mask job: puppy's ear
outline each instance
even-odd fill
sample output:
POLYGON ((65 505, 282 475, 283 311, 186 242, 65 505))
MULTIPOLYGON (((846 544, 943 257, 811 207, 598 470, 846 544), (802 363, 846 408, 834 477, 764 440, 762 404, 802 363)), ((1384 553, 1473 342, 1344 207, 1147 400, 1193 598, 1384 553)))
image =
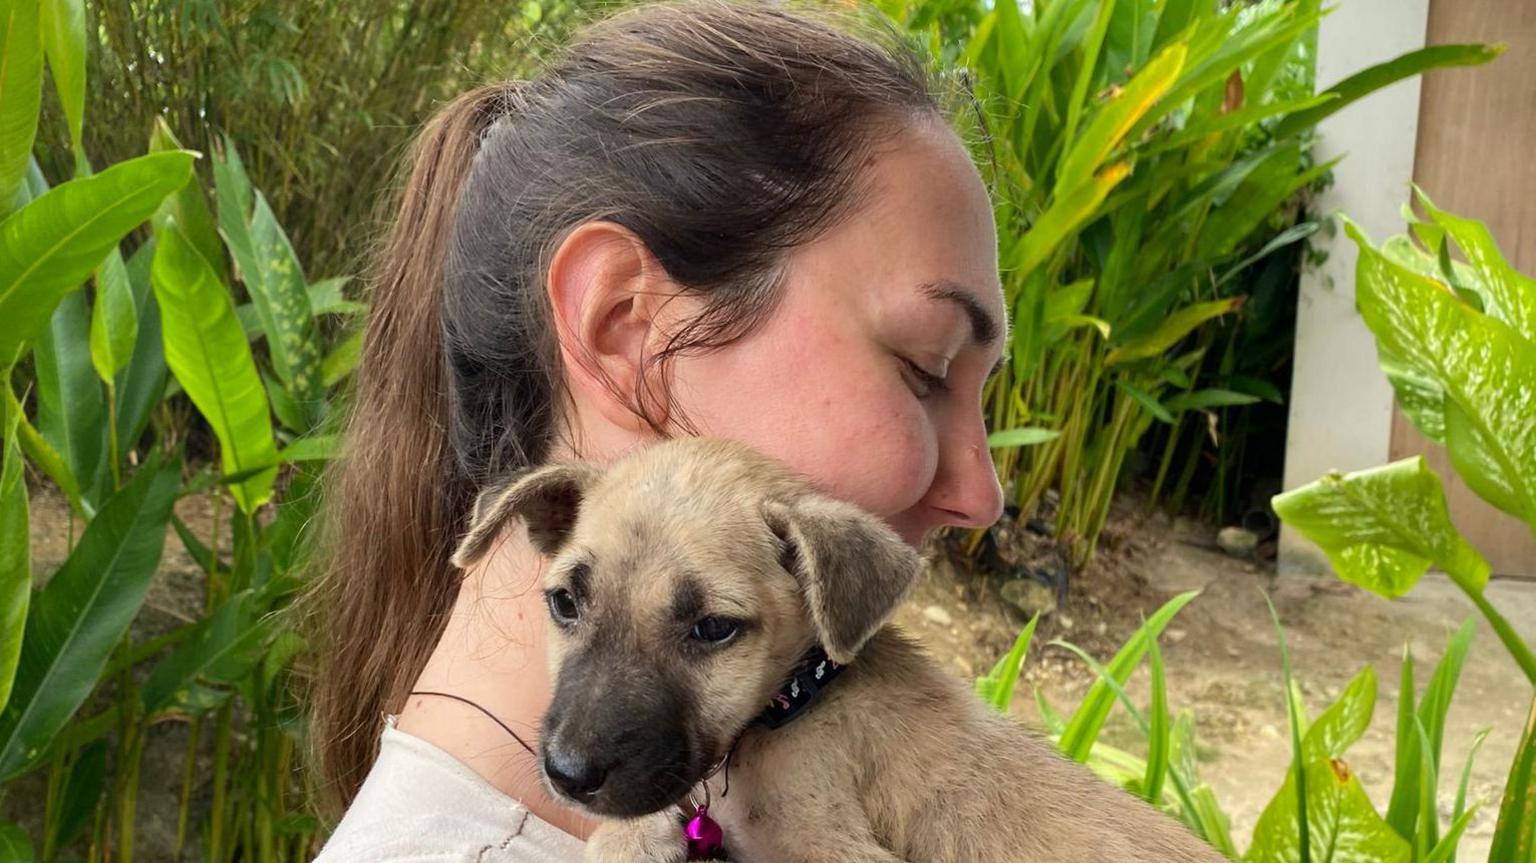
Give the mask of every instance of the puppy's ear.
POLYGON ((515 475, 509 480, 482 490, 474 503, 470 527, 451 558, 453 565, 462 569, 467 568, 484 555, 509 518, 516 516, 525 520, 530 541, 539 552, 552 556, 561 548, 574 524, 581 501, 600 473, 600 468, 584 462, 570 462, 551 465, 515 475))
POLYGON ((887 620, 921 572, 921 558, 884 522, 856 506, 817 494, 808 494, 789 501, 769 500, 762 505, 765 520, 781 542, 781 563, 799 582, 815 627, 830 658, 839 663, 849 662, 864 644, 887 620))

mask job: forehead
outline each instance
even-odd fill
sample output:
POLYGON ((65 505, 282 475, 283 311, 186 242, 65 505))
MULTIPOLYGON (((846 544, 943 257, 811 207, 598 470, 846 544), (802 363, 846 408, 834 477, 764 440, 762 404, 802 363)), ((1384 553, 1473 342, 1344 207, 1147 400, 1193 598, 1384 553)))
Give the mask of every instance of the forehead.
POLYGON ((845 295, 843 301, 929 305, 931 301, 914 287, 922 283, 946 280, 970 286, 979 302, 1000 322, 1005 308, 999 282, 996 230, 991 202, 984 183, 958 135, 936 121, 920 121, 881 143, 865 163, 867 189, 861 206, 823 236, 797 250, 793 264, 799 273, 845 295))

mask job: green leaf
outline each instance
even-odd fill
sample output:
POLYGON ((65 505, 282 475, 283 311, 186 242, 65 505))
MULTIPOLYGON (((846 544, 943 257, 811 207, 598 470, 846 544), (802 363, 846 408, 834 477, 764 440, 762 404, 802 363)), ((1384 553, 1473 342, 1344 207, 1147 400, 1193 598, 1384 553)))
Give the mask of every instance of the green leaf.
POLYGON ((1335 758, 1316 761, 1306 766, 1305 772, 1308 854, 1302 857, 1298 829, 1298 798, 1295 791, 1295 771, 1289 773, 1283 787, 1260 816, 1247 859, 1251 863, 1291 863, 1296 860, 1345 861, 1353 863, 1404 863, 1411 859, 1412 849, 1377 813, 1356 776, 1345 761, 1335 758))
MULTIPOLYGON (((1085 761, 1116 699, 1115 692, 1106 680, 1100 678, 1092 686, 1062 734, 1059 747, 1066 756, 1078 762, 1085 761)), ((1150 640, 1159 636, 1173 616, 1197 595, 1199 591, 1190 591, 1174 597, 1155 612, 1120 649, 1106 667, 1109 677, 1122 686, 1145 654, 1150 640)))
POLYGON ((1523 519, 1536 531, 1536 345, 1520 336, 1510 326, 1469 306, 1444 284, 1411 271, 1376 250, 1355 224, 1345 219, 1345 230, 1360 248, 1356 287, 1357 304, 1361 315, 1383 349, 1406 366, 1434 381, 1444 391, 1447 451, 1466 484, 1492 504, 1523 519))
POLYGON ((72 148, 78 154, 83 154, 82 133, 86 86, 86 26, 83 0, 41 0, 42 36, 50 72, 65 115, 72 148))
POLYGON ((1509 325, 1527 341, 1536 343, 1536 281, 1516 271, 1501 252, 1491 232, 1483 222, 1454 215, 1436 208, 1424 192, 1415 186, 1415 192, 1426 212, 1458 246, 1467 260, 1467 266, 1479 281, 1479 292, 1485 304, 1485 312, 1509 325))
POLYGON ((998 661, 988 674, 976 681, 976 692, 981 699, 999 712, 1007 713, 1013 701, 1017 681, 1039 619, 1038 613, 1021 630, 1008 654, 998 661))
POLYGON ((1473 44, 1432 46, 1405 54, 1357 73, 1330 87, 1325 93, 1337 95, 1332 101, 1288 115, 1273 131, 1277 139, 1314 127, 1325 118, 1360 98, 1398 81, 1435 68, 1478 65, 1489 62, 1503 52, 1506 46, 1500 43, 1495 45, 1473 44))
POLYGON ((1020 427, 996 431, 989 434, 987 440, 989 448, 1019 447, 1036 445, 1058 438, 1062 432, 1058 430, 1037 427, 1020 427))
MULTIPOLYGON (((251 237, 261 272, 258 290, 253 291, 253 301, 262 315, 275 367, 302 415, 312 424, 318 409, 317 402, 323 390, 317 339, 305 276, 295 253, 264 198, 258 194, 251 225, 251 237)), ((307 432, 310 428, 301 426, 294 431, 307 432)))
POLYGON ((147 219, 165 197, 185 183, 191 174, 193 154, 185 152, 152 154, 122 162, 92 176, 71 180, 52 189, 0 223, 0 319, 7 323, 0 331, 0 357, 13 357, 20 344, 35 337, 64 295, 78 287, 127 233, 147 219))
POLYGON ((1536 857, 1536 697, 1533 697, 1531 706, 1506 783, 1492 845, 1488 859, 1489 863, 1527 863, 1536 857))
POLYGON ((141 606, 161 556, 167 522, 179 483, 180 457, 165 465, 156 449, 131 481, 109 499, 87 526, 78 545, 32 603, 11 701, 0 715, 0 780, 9 780, 35 764, 94 687, 97 677, 141 606))
POLYGON ((1320 714, 1309 728, 1303 741, 1303 757, 1308 764, 1322 759, 1341 757, 1350 745, 1362 737, 1370 724, 1376 700, 1377 684, 1374 669, 1368 665, 1361 670, 1346 686, 1338 699, 1320 714))
POLYGON ((1177 79, 1183 67, 1188 52, 1184 45, 1176 43, 1165 48, 1131 78, 1116 96, 1100 107, 1066 156, 1058 173, 1055 189, 1068 193, 1089 182, 1093 175, 1132 129, 1163 96, 1177 79))
POLYGON ((322 378, 324 387, 332 387, 348 376, 356 367, 361 358, 366 330, 362 327, 357 327, 337 344, 325 358, 322 363, 322 378))
POLYGON ((148 424, 151 411, 161 400, 171 375, 165 363, 160 311, 150 284, 150 271, 155 245, 151 238, 136 250, 126 267, 137 312, 137 336, 128 366, 118 374, 116 385, 116 416, 119 445, 125 453, 136 444, 148 424))
POLYGON ((130 363, 138 333, 138 314, 126 265, 118 249, 113 247, 96 272, 96 290, 90 323, 89 346, 91 362, 98 376, 104 381, 111 382, 130 363))
POLYGON ((1401 669, 1395 735, 1394 780, 1386 820, 1400 836, 1407 838, 1413 836, 1418 808, 1418 786, 1419 760, 1423 754, 1414 730, 1415 712, 1414 663, 1410 648, 1405 643, 1401 669))
MULTIPOLYGON (((4 74, 0 76, 0 214, 8 213, 23 184, 36 135, 40 108, 44 56, 37 0, 3 0, 0 4, 0 57, 4 57, 4 74)), ((0 363, 8 362, 13 347, 0 340, 0 363)))
POLYGON ((1457 531, 1450 520, 1438 477, 1420 456, 1345 475, 1334 472, 1315 482, 1272 498, 1276 514, 1325 551, 1340 578, 1391 599, 1404 595, 1432 564, 1438 565, 1469 593, 1480 594, 1489 577, 1489 564, 1457 531))
POLYGON ((85 747, 79 754, 70 770, 59 807, 59 814, 55 826, 56 834, 51 847, 63 847, 74 841, 91 822, 103 793, 109 784, 106 780, 108 746, 105 741, 97 740, 85 747))
POLYGON ((101 384, 93 368, 89 342, 90 314, 83 292, 75 291, 63 297, 55 309, 48 326, 41 332, 33 352, 37 377, 37 426, 42 435, 64 459, 71 473, 79 483, 82 497, 94 508, 108 491, 107 471, 106 403, 101 384))
POLYGON ((1171 424, 1175 421, 1172 413, 1151 394, 1123 378, 1116 378, 1115 386, 1143 407, 1157 419, 1171 424))
POLYGON ((1130 174, 1130 166, 1124 162, 1117 162, 1107 167, 1087 181, 1055 198, 1050 206, 1013 245, 1004 259, 1007 267, 1015 272, 1021 278, 1028 275, 1058 248, 1070 234, 1094 216, 1110 191, 1130 174))
POLYGON ((1243 297, 1234 297, 1225 299, 1192 304, 1181 309, 1169 316, 1150 333, 1119 345, 1107 355, 1104 362, 1108 366, 1161 355, 1205 322, 1238 309, 1243 303, 1243 297))
MULTIPOLYGON (((157 222, 166 215, 174 217, 194 246, 216 272, 221 274, 226 270, 223 249, 201 184, 195 178, 163 202, 157 213, 157 222)), ((149 152, 164 152, 184 149, 162 116, 157 115, 149 139, 149 152)))
POLYGON ((34 859, 34 851, 29 837, 25 831, 17 825, 6 822, 0 822, 0 863, 31 863, 34 859))
POLYGON ((262 617, 267 610, 256 591, 248 589, 234 595, 196 625, 194 633, 156 666, 144 684, 143 701, 146 713, 152 715, 176 708, 179 699, 193 686, 207 683, 232 684, 247 676, 259 659, 267 636, 272 632, 273 622, 262 617))
POLYGON ((1168 410, 1175 413, 1192 409, 1204 409, 1251 404, 1260 401, 1259 397, 1246 393, 1229 390, 1211 388, 1173 396, 1163 403, 1168 410))
POLYGON ((1171 745, 1171 735, 1167 701, 1165 672, 1158 638, 1149 639, 1150 670, 1152 689, 1148 735, 1147 768, 1143 782, 1144 797, 1155 805, 1161 800, 1163 786, 1167 775, 1171 745))
POLYGON ((87 518, 94 513, 94 508, 88 508, 81 499, 78 485, 63 459, 48 442, 26 419, 22 405, 8 385, 0 394, 5 399, 5 415, 7 419, 14 416, 18 418, 17 432, 23 452, 38 467, 63 491, 75 512, 87 518))
POLYGON ((22 412, 8 410, 4 419, 3 454, 0 469, 0 710, 4 709, 9 699, 23 640, 23 634, 32 588, 29 508, 20 443, 16 430, 22 412))
MULTIPOLYGON (((157 226, 157 247, 150 276, 161 312, 166 363, 219 439, 222 470, 227 473, 276 462, 276 450, 267 400, 248 345, 235 318, 230 293, 171 217, 157 226)), ((272 496, 275 467, 232 487, 231 491, 242 512, 250 513, 272 496)))

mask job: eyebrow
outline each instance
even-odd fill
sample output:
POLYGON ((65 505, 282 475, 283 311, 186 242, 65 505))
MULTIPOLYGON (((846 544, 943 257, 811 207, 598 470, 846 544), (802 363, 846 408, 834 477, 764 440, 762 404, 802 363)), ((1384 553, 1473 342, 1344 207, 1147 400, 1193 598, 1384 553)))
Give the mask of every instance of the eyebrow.
MULTIPOLYGON (((999 323, 979 302, 976 292, 956 282, 946 279, 919 283, 918 290, 933 300, 952 302, 960 306, 970 321, 973 341, 978 344, 989 346, 1005 328, 1005 324, 999 323)), ((996 374, 1002 367, 1005 358, 1000 356, 988 373, 989 377, 996 374)))

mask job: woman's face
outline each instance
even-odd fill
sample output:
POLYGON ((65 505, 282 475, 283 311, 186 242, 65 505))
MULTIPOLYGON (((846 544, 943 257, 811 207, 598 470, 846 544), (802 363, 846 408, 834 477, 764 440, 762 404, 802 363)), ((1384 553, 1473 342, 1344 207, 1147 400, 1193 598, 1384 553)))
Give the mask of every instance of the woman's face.
POLYGON ((739 439, 789 463, 834 495, 881 515, 914 547, 933 528, 948 525, 978 527, 992 524, 1001 513, 1001 493, 985 440, 980 392, 1007 344, 1004 300, 999 282, 993 213, 982 180, 957 135, 937 122, 919 124, 887 144, 868 166, 876 185, 867 205, 821 238, 791 253, 786 291, 774 313, 759 328, 719 351, 675 357, 669 377, 672 398, 701 433, 739 439))

